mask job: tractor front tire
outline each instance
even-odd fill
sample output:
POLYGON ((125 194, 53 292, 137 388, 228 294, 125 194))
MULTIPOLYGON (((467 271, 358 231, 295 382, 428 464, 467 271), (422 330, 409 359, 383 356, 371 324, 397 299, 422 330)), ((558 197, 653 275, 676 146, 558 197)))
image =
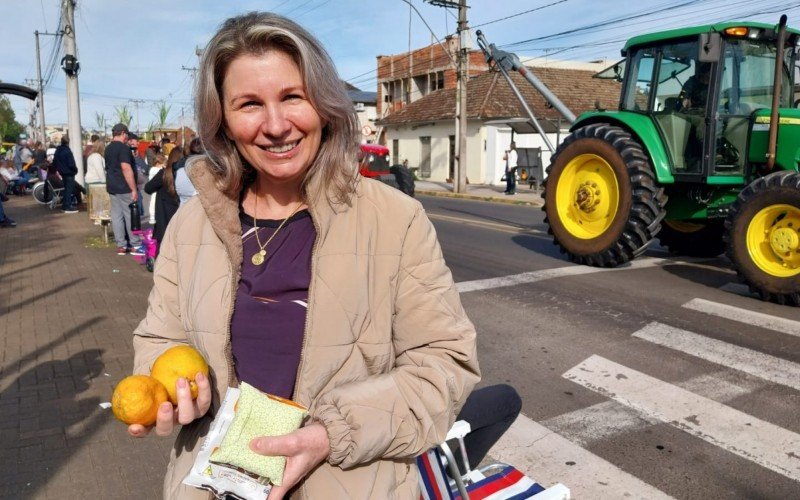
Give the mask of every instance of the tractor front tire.
POLYGON ((626 263, 643 253, 660 229, 667 199, 663 189, 657 185, 652 167, 642 146, 630 133, 619 127, 604 123, 583 126, 568 136, 557 150, 549 167, 543 191, 545 218, 549 233, 553 235, 555 244, 575 263, 601 267, 613 267, 626 263))
POLYGON ((414 197, 415 191, 415 179, 413 174, 409 168, 403 165, 393 165, 390 169, 390 171, 394 176, 399 189, 404 193, 411 197, 414 197))
POLYGON ((763 300, 788 305, 800 306, 800 173, 782 170, 757 179, 740 192, 725 222, 727 253, 740 279, 763 300))
POLYGON ((660 243, 672 253, 691 257, 715 257, 725 252, 725 245, 723 238, 725 230, 723 220, 714 220, 703 223, 664 220, 658 236, 660 243))

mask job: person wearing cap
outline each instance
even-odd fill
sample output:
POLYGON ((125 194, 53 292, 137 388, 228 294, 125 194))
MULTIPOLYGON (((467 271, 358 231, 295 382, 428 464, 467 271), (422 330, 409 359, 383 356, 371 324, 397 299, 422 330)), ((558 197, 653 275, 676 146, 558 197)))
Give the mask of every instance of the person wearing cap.
POLYGON ((138 200, 136 180, 134 169, 135 162, 127 143, 129 132, 128 127, 121 122, 112 127, 112 139, 106 148, 104 157, 106 168, 106 189, 109 194, 111 202, 111 222, 117 249, 118 255, 124 255, 129 252, 133 255, 144 255, 141 239, 131 232, 131 217, 129 205, 138 200))

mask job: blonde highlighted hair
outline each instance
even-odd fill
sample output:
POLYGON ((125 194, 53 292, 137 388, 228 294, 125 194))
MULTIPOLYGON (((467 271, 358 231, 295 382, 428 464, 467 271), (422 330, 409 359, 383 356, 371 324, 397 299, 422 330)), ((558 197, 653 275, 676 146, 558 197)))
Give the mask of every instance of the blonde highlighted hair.
POLYGON ((261 55, 274 49, 290 56, 299 68, 309 101, 326 125, 323 130, 320 148, 302 183, 302 195, 308 200, 324 194, 331 202, 348 202, 354 189, 357 172, 355 158, 359 141, 358 120, 352 103, 330 57, 320 43, 304 28, 284 17, 270 13, 252 12, 226 20, 205 48, 200 64, 195 95, 195 108, 199 135, 220 188, 230 196, 238 196, 244 186, 246 177, 253 174, 251 166, 245 164, 235 145, 224 133, 225 120, 222 102, 222 85, 230 63, 241 55, 261 55))

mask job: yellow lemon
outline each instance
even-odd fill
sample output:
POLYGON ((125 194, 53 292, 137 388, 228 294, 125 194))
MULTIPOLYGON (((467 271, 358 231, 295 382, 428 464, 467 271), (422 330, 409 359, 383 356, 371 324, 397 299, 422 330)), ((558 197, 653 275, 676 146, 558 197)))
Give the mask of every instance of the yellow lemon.
POLYGON ((156 421, 156 416, 160 404, 168 400, 168 392, 161 382, 149 376, 143 375, 133 375, 125 378, 116 385, 112 397, 112 411, 116 418, 127 424, 153 425, 156 421))
POLYGON ((151 376, 161 382, 168 391, 170 401, 177 406, 177 394, 176 383, 179 378, 186 378, 190 386, 192 399, 197 399, 198 389, 195 378, 198 373, 202 373, 207 377, 209 372, 207 363, 201 354, 191 346, 182 345, 173 347, 167 350, 158 357, 152 367, 151 376))

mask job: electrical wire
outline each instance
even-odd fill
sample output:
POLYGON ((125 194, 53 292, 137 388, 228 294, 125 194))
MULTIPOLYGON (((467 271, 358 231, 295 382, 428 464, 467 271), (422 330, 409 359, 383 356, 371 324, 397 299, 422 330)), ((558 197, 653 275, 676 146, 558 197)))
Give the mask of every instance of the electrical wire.
POLYGON ((517 17, 522 15, 540 10, 557 5, 563 3, 567 2, 569 0, 559 0, 552 3, 528 10, 507 16, 490 21, 485 22, 471 26, 471 28, 477 28, 492 24, 499 22, 517 17))

